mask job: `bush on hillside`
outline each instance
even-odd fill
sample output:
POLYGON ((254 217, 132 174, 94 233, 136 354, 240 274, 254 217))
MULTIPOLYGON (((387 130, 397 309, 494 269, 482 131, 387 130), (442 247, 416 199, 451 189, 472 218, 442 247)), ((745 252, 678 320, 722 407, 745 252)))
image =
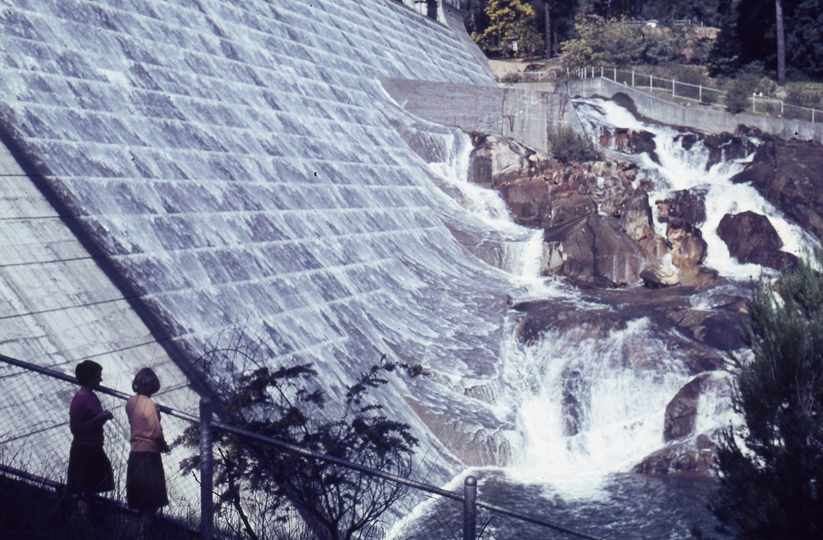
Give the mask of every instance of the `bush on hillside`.
POLYGON ((727 91, 725 104, 727 111, 734 114, 746 111, 750 108, 749 98, 757 86, 760 79, 757 75, 751 73, 741 72, 734 79, 730 80, 727 86, 727 91))
POLYGON ((550 136, 551 153, 555 158, 564 163, 592 161, 602 159, 602 152, 586 137, 578 133, 570 127, 562 127, 557 132, 550 136))
POLYGON ((575 20, 575 30, 578 36, 561 44, 561 48, 564 55, 564 64, 569 68, 592 67, 618 67, 641 62, 643 55, 643 41, 638 31, 626 25, 622 24, 620 20, 613 18, 608 19, 592 15, 587 16, 579 15, 575 20))
MULTIPOLYGON (((386 417, 382 408, 368 396, 369 391, 387 383, 386 375, 402 367, 409 377, 422 373, 420 366, 399 366, 385 361, 385 356, 346 389, 342 410, 331 414, 323 409, 329 398, 318 380, 318 374, 311 364, 272 367, 271 348, 264 342, 239 332, 221 340, 202 360, 207 376, 218 391, 225 406, 223 412, 235 427, 401 477, 411 474, 412 457, 417 441, 411 434, 409 425, 386 417)), ((286 517, 294 508, 318 537, 336 540, 369 535, 376 522, 406 491, 403 486, 339 465, 229 433, 219 431, 216 435, 215 486, 220 494, 219 503, 222 508, 234 510, 250 538, 258 538, 261 530, 286 517)), ((186 432, 184 439, 188 444, 199 444, 199 428, 195 425, 186 432)), ((196 456, 184 462, 183 467, 189 471, 200 464, 196 456)))
MULTIPOLYGON (((727 431, 719 444, 717 469, 721 485, 710 506, 719 519, 729 526, 738 538, 749 540, 809 540, 823 538, 823 277, 809 260, 803 260, 795 270, 784 270, 775 282, 763 277, 754 287, 748 324, 744 327, 746 342, 752 354, 732 359, 736 386, 733 402, 735 409, 743 418, 745 425, 727 431)), ((817 266, 823 265, 823 254, 817 254, 817 266)))

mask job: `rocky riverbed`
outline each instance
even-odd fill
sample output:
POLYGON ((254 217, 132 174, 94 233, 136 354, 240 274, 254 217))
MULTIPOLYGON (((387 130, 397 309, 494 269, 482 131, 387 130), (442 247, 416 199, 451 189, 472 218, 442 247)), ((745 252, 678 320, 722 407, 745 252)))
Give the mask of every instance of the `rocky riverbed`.
MULTIPOLYGON (((708 246, 705 238, 707 224, 706 191, 699 188, 670 191, 667 197, 651 199, 659 178, 641 164, 640 154, 659 164, 656 136, 648 131, 620 128, 600 131, 600 145, 608 150, 609 158, 585 163, 564 163, 505 137, 470 132, 473 146, 469 170, 469 180, 499 192, 518 224, 543 229, 542 275, 574 284, 587 308, 579 309, 580 297, 575 302, 553 299, 516 303, 512 309, 518 314, 517 337, 524 345, 535 342, 548 333, 582 332, 592 338, 623 329, 631 321, 645 317, 656 335, 671 347, 687 353, 684 369, 694 377, 667 404, 663 429, 665 446, 635 465, 634 472, 653 474, 710 471, 718 431, 701 432, 696 421, 698 403, 709 394, 728 403, 732 388, 722 369, 729 356, 744 350, 741 324, 747 317, 749 284, 726 277, 705 264, 708 246)), ((823 235, 823 147, 811 142, 779 139, 742 126, 734 133, 707 135, 681 129, 674 142, 687 152, 699 142, 707 153, 706 170, 726 160, 751 160, 733 179, 734 183, 749 183, 784 214, 820 239, 823 235)), ((767 216, 750 211, 724 214, 715 231, 736 261, 777 270, 796 265, 798 253, 785 252, 779 234, 767 216)), ((574 373, 565 376, 570 391, 562 394, 566 435, 578 433, 582 407, 574 373)), ((633 370, 655 371, 655 358, 645 358, 646 365, 632 365, 633 370)))

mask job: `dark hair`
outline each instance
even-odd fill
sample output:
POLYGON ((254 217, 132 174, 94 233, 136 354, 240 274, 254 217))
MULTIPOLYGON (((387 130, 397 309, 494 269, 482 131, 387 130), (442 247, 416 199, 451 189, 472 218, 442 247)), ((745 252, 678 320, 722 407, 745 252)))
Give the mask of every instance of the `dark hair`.
POLYGON ((160 382, 155 372, 151 368, 145 367, 139 370, 135 376, 132 384, 132 388, 135 393, 144 395, 149 397, 160 389, 160 382))
POLYGON ((76 366, 75 371, 76 377, 81 385, 88 385, 93 383, 97 375, 101 374, 103 369, 102 366, 95 362, 90 360, 86 360, 81 362, 76 366))

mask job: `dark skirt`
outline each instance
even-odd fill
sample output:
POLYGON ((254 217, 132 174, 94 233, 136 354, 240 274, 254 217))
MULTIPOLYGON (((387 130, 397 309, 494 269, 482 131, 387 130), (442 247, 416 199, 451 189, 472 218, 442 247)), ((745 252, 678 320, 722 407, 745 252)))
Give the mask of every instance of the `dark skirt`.
POLYGON ((89 494, 110 491, 114 489, 113 473, 111 464, 105 453, 103 447, 99 447, 79 445, 71 445, 70 452, 66 488, 67 494, 89 494))
POLYGON ((155 510, 168 504, 164 472, 161 455, 154 452, 136 452, 132 451, 129 456, 127 471, 127 501, 130 508, 141 510, 155 510))

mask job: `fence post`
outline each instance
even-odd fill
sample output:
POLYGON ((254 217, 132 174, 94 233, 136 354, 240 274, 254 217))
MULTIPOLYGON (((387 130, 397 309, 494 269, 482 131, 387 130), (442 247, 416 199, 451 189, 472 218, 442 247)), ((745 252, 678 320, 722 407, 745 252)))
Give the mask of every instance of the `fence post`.
POLYGON ((753 92, 752 99, 752 112, 755 113, 756 113, 756 98, 754 93, 753 92))
POLYGON ((212 427, 211 429, 213 407, 212 400, 208 397, 202 397, 200 401, 200 462, 201 484, 201 520, 200 527, 201 535, 204 540, 212 540, 214 532, 214 526, 213 519, 214 515, 213 500, 213 468, 212 427))
POLYGON ((464 503, 463 526, 463 540, 476 540, 476 503, 477 481, 474 476, 467 476, 464 482, 464 503))
POLYGON ((781 100, 781 118, 784 114, 784 101, 781 100))
POLYGON ((653 74, 650 74, 650 92, 653 92, 653 74))
POLYGON ((815 110, 813 107, 812 109, 811 120, 813 124, 815 121, 815 110))
POLYGON ((631 73, 632 79, 631 77, 632 83, 632 87, 635 87, 635 73, 633 69, 631 73))
POLYGON ((601 72, 600 77, 603 78, 604 74, 604 68, 605 67, 601 66, 601 72))
POLYGON ((676 96, 675 88, 676 83, 676 79, 672 78, 672 98, 675 98, 676 96))
POLYGON ((702 103, 702 85, 699 85, 699 97, 698 101, 702 103))
POLYGON ((616 67, 614 67, 613 70, 613 79, 616 83, 617 80, 616 73, 616 67))

